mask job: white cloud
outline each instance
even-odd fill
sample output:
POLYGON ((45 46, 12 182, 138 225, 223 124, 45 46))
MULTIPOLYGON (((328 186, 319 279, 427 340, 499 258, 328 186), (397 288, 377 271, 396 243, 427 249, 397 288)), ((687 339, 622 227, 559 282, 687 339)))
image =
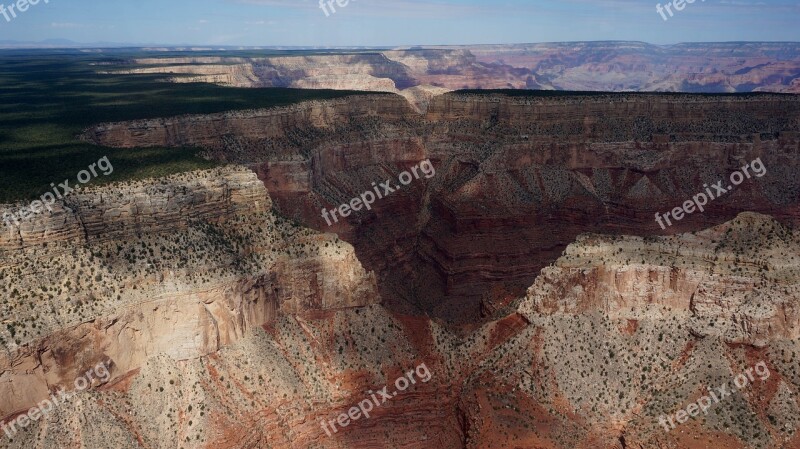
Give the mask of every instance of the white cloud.
POLYGON ((243 22, 247 25, 257 25, 261 26, 266 25, 274 25, 278 22, 272 20, 266 21, 268 20, 259 20, 255 21, 249 21, 243 22))
POLYGON ((87 26, 84 24, 75 23, 69 22, 52 22, 50 25, 51 28, 84 28, 87 26))

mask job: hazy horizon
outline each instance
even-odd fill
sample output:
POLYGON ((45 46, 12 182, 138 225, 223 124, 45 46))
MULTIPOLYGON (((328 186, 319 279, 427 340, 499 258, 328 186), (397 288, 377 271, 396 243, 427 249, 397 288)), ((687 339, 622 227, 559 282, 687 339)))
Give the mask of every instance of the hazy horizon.
POLYGON ((662 44, 642 41, 608 40, 553 41, 495 43, 489 42, 469 44, 430 44, 422 43, 410 45, 349 45, 333 46, 311 45, 218 45, 202 43, 190 43, 168 44, 153 42, 81 42, 63 38, 52 38, 38 41, 24 41, 9 39, 0 39, 0 49, 29 49, 36 50, 59 49, 79 49, 90 48, 113 49, 138 48, 156 51, 158 47, 174 49, 199 50, 211 50, 222 49, 226 50, 245 49, 327 49, 331 50, 344 49, 398 49, 419 47, 426 48, 440 48, 499 46, 542 45, 593 43, 628 43, 649 45, 663 47, 698 44, 800 44, 800 40, 788 41, 746 41, 742 40, 718 41, 686 41, 662 44))
MULTIPOLYGON (((752 1, 712 0, 683 3, 680 11, 670 8, 671 15, 657 10, 657 5, 667 6, 667 1, 604 0, 593 2, 587 0, 545 1, 535 6, 521 0, 508 0, 492 3, 469 0, 442 0, 431 2, 404 0, 389 2, 351 0, 342 8, 332 1, 322 7, 319 2, 311 0, 211 0, 160 2, 145 0, 134 5, 113 0, 99 4, 87 1, 42 0, 23 11, 0 17, 0 41, 40 42, 44 40, 63 39, 82 44, 111 43, 123 46, 157 45, 162 46, 335 47, 395 47, 421 45, 490 45, 524 43, 611 41, 645 42, 659 45, 698 42, 800 42, 800 3, 780 0, 752 1)), ((0 0, 4 8, 12 3, 0 0)))

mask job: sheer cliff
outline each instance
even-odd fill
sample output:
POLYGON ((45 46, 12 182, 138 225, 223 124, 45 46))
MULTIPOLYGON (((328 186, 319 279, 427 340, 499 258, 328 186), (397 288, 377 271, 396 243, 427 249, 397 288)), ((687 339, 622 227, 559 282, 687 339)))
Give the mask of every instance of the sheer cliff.
POLYGON ((358 97, 281 109, 209 116, 192 116, 142 122, 105 124, 86 131, 86 139, 113 146, 201 145, 210 157, 249 165, 260 175, 280 211, 315 229, 334 231, 354 245, 360 260, 379 277, 383 299, 406 312, 421 311, 461 324, 475 323, 502 298, 498 291, 519 295, 532 283, 540 269, 554 260, 580 233, 596 231, 644 235, 703 229, 731 219, 744 210, 768 213, 788 223, 796 222, 800 115, 800 101, 792 96, 715 97, 635 94, 555 97, 449 94, 434 98, 426 115, 413 112, 399 96, 358 97), (654 218, 655 213, 668 211, 759 157, 769 175, 751 178, 729 194, 709 203, 706 212, 675 223, 669 231, 662 230, 654 218), (330 228, 320 213, 323 208, 333 209, 372 188, 372 183, 398 179, 399 172, 429 158, 437 169, 434 178, 418 180, 330 228))
POLYGON ((426 114, 417 113, 400 95, 360 96, 281 108, 103 124, 87 129, 81 138, 102 145, 135 148, 151 146, 198 146, 207 157, 231 163, 223 168, 81 190, 46 213, 5 229, 0 239, 0 284, 8 296, 0 306, 9 320, 0 325, 0 416, 8 422, 101 360, 110 360, 111 376, 0 443, 9 448, 92 447, 193 448, 429 448, 785 448, 797 447, 800 314, 797 304, 800 252, 797 218, 800 99, 791 96, 577 95, 553 97, 450 94, 433 98, 426 114), (770 373, 679 429, 665 432, 658 420, 760 362, 770 373), (670 228, 662 229, 654 218, 758 158, 766 169, 670 228), (319 211, 338 206, 428 159, 436 175, 418 179, 329 227, 319 211), (366 417, 329 433, 325 426, 387 386, 391 393, 366 417), (424 364, 431 377, 397 392, 397 379, 424 364))
POLYGON ((385 51, 360 51, 353 54, 316 54, 249 58, 237 57, 153 57, 117 62, 107 73, 143 74, 164 74, 171 83, 206 82, 239 87, 284 87, 359 90, 401 93, 422 111, 426 106, 410 88, 434 93, 463 89, 529 89, 618 92, 632 91, 705 93, 738 92, 777 92, 800 93, 800 44, 789 42, 764 42, 690 43, 660 46, 640 42, 608 41, 595 42, 548 43, 451 47, 445 46, 404 48, 385 51))

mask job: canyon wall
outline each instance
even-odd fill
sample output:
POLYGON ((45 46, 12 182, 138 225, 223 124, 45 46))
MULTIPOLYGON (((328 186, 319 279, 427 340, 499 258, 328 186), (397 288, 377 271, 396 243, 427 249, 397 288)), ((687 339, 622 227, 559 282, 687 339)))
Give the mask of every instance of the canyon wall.
POLYGON ((666 237, 643 238, 589 234, 580 237, 530 288, 528 294, 503 307, 484 325, 460 338, 429 318, 392 313, 375 304, 302 315, 282 314, 208 355, 184 360, 170 352, 152 352, 135 370, 89 392, 4 442, 10 448, 65 446, 76 440, 87 446, 233 448, 253 447, 310 448, 431 447, 499 448, 518 445, 559 448, 618 448, 791 447, 798 443, 796 396, 800 383, 796 369, 800 323, 793 304, 800 274, 797 233, 768 217, 749 213, 709 230, 666 237), (702 393, 704 386, 718 386, 759 362, 765 362, 771 375, 712 410, 705 420, 690 424, 684 431, 664 432, 657 419, 702 393), (387 385, 390 397, 364 417, 327 435, 321 423, 334 419, 387 385), (423 365, 429 377, 399 391, 394 380, 423 365))
POLYGON ((269 110, 97 125, 82 136, 97 144, 136 147, 190 144, 200 146, 208 157, 250 165, 82 192, 72 203, 73 223, 93 222, 91 238, 65 237, 82 232, 53 231, 54 242, 38 241, 16 228, 4 249, 6 291, 18 290, 4 311, 17 317, 13 327, 0 330, 8 349, 2 367, 4 415, 11 418, 100 358, 113 360, 113 380, 83 395, 80 406, 62 408, 15 437, 9 448, 64 446, 78 438, 90 447, 101 441, 124 447, 308 447, 312 448, 431 447, 499 448, 518 445, 560 448, 776 447, 797 445, 799 378, 796 371, 800 319, 795 302, 800 271, 796 222, 799 99, 785 96, 723 97, 640 95, 602 95, 547 98, 452 94, 432 99, 427 114, 416 114, 399 96, 361 97, 269 110), (772 374, 683 432, 664 433, 657 420, 762 360, 772 374), (653 213, 666 211, 759 157, 766 170, 667 230, 659 228, 653 213), (330 227, 319 214, 355 197, 429 158, 437 174, 419 179, 330 227), (368 419, 357 420, 328 436, 323 425, 395 380, 424 363, 432 376, 380 404, 368 419), (194 219, 171 219, 169 204, 199 211, 194 219), (36 285, 25 284, 24 268, 38 266, 36 285), (134 204, 129 215, 118 213, 121 204, 134 204), (27 308, 27 304, 49 304, 53 310, 27 308), (140 196, 170 198, 143 204, 140 196))
MULTIPOLYGON (((12 415, 43 399, 59 385, 72 390, 71 381, 103 359, 113 363, 113 381, 141 368, 153 355, 162 354, 180 362, 214 354, 283 314, 312 315, 335 309, 369 305, 379 301, 375 276, 362 268, 351 247, 332 236, 313 233, 272 214, 270 197, 254 173, 242 167, 230 167, 176 175, 157 181, 144 181, 83 190, 56 204, 55 209, 6 228, 2 240, 0 281, 7 296, 0 307, 5 318, 0 329, 0 339, 6 349, 0 354, 0 417, 12 415)), ((23 204, 5 206, 2 210, 14 210, 23 204)))
MULTIPOLYGON (((62 242, 73 242, 83 244, 122 239, 136 232, 164 232, 178 228, 186 228, 189 223, 196 220, 219 222, 247 212, 265 212, 272 206, 270 199, 264 195, 263 186, 246 171, 223 170, 200 176, 194 174, 180 175, 169 179, 173 182, 160 185, 149 182, 133 182, 113 190, 88 189, 90 193, 75 193, 53 204, 52 211, 43 210, 42 214, 33 214, 17 223, 5 226, 0 236, 0 249, 9 251, 62 242)), ((16 213, 20 208, 29 204, 20 203, 3 207, 0 212, 16 213)))
MULTIPOLYGON (((82 137, 86 141, 117 147, 184 146, 199 146, 207 148, 232 150, 238 141, 244 142, 283 138, 288 139, 292 138, 299 139, 305 137, 297 134, 311 130, 329 131, 346 125, 352 121, 367 121, 372 118, 393 121, 401 121, 415 114, 406 101, 399 95, 381 95, 355 96, 334 100, 312 101, 285 107, 247 111, 235 111, 223 113, 140 120, 131 122, 101 124, 86 131, 82 137)), ((241 154, 218 154, 230 160, 242 160, 252 156, 240 150, 241 154)))
POLYGON ((452 91, 462 89, 523 89, 618 92, 685 92, 690 93, 777 92, 800 93, 800 45, 791 42, 711 43, 690 43, 662 46, 639 42, 609 41, 472 46, 468 47, 446 46, 402 48, 387 51, 375 50, 341 52, 323 55, 297 53, 284 56, 244 57, 155 57, 116 62, 112 73, 137 74, 164 74, 169 82, 205 82, 238 87, 278 87, 317 88, 390 92, 403 94, 422 112, 426 106, 409 88, 452 91))
POLYGON ((425 115, 403 108, 400 96, 350 98, 325 106, 315 103, 270 111, 101 125, 86 132, 85 138, 101 144, 130 146, 167 145, 184 142, 202 146, 210 157, 252 165, 280 210, 313 228, 334 231, 355 246, 359 259, 377 275, 386 304, 404 313, 426 312, 460 324, 473 323, 504 301, 493 292, 506 291, 517 297, 532 283, 540 269, 556 259, 567 245, 584 231, 652 235, 704 229, 732 219, 741 211, 760 211, 792 224, 797 218, 800 101, 794 96, 760 95, 737 97, 632 94, 576 95, 559 97, 449 94, 433 98, 425 115), (429 158, 438 172, 430 179, 422 177, 366 209, 329 225, 319 211, 333 209, 372 188, 374 182, 397 181, 399 173, 429 158), (653 216, 667 212, 714 184, 759 158, 766 169, 707 205, 707 211, 675 222, 671 228, 661 229, 653 216), (217 124, 214 133, 194 130, 210 120, 217 124), (337 111, 318 121, 312 111, 333 109, 337 111), (351 101, 351 109, 339 105, 351 101))

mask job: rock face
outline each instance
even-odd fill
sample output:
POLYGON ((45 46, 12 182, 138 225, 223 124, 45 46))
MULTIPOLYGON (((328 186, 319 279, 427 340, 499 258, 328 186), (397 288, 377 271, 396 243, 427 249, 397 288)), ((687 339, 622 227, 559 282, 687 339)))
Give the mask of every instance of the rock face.
POLYGON ((0 252, 0 286, 8 295, 0 310, 9 320, 0 325, 0 418, 14 418, 100 360, 112 360, 111 378, 2 441, 9 449, 62 447, 201 448, 469 448, 538 447, 560 449, 631 448, 789 448, 799 446, 800 311, 797 307, 800 235, 796 232, 800 98, 773 95, 738 97, 608 95, 541 98, 449 94, 432 99, 427 114, 416 114, 400 96, 358 97, 270 110, 98 125, 83 134, 88 141, 114 146, 198 145, 212 158, 248 164, 81 191, 55 211, 10 229, 0 252), (665 212, 758 157, 766 170, 664 231, 654 221, 654 211, 665 212), (761 362, 770 371, 699 418, 667 433, 658 422, 761 362), (436 170, 328 228, 319 211, 342 204, 430 158, 436 170), (384 388, 390 393, 369 414, 327 434, 325 426, 384 388), (411 373, 417 380, 401 390, 397 379, 411 373))
POLYGON ((649 238, 607 238, 584 234, 567 249, 556 265, 545 268, 528 292, 523 308, 530 313, 547 314, 581 314, 597 310, 615 320, 665 319, 665 314, 692 315, 692 332, 701 338, 712 335, 732 344, 744 343, 761 348, 772 340, 796 340, 800 335, 800 315, 794 300, 800 283, 796 277, 800 272, 794 254, 797 237, 793 231, 759 214, 743 213, 733 221, 689 236, 649 238), (666 263, 676 259, 677 264, 666 263))
MULTIPOLYGON (((619 91, 698 92, 779 92, 800 93, 800 46, 796 43, 694 43, 660 46, 637 42, 576 42, 460 47, 419 47, 371 53, 246 58, 224 57, 168 58, 148 58, 131 61, 125 64, 144 67, 121 67, 117 72, 133 74, 166 74, 172 82, 207 82, 238 87, 278 87, 323 88, 404 93, 409 87, 430 86, 448 90, 469 89, 531 89, 615 92, 619 91)), ((424 104, 413 95, 406 95, 418 109, 424 111, 424 104)))
MULTIPOLYGON (((759 214, 742 214, 731 222, 697 233, 653 238, 583 235, 537 279, 527 295, 502 308, 484 325, 460 338, 429 319, 393 313, 376 304, 305 313, 282 312, 228 340, 211 354, 183 358, 178 344, 153 347, 159 338, 180 337, 186 326, 212 312, 215 304, 234 308, 224 291, 203 291, 204 309, 187 310, 176 327, 139 335, 137 340, 116 339, 133 351, 146 346, 151 352, 135 366, 125 367, 127 352, 105 355, 114 361, 113 380, 56 409, 3 444, 10 448, 63 447, 77 441, 87 447, 298 448, 446 447, 489 448, 516 446, 589 449, 599 447, 752 447, 775 448, 796 444, 798 405, 793 395, 800 385, 796 369, 798 353, 796 309, 799 235, 775 221, 759 214), (667 434, 658 423, 658 416, 672 412, 759 362, 765 362, 770 375, 711 410, 706 419, 667 434), (333 420, 384 387, 397 392, 364 417, 327 435, 321 422, 333 420), (697 307, 712 289, 718 291, 716 309, 697 307), (402 392, 396 380, 412 371, 421 374, 402 392)), ((59 385, 59 375, 75 376, 73 357, 83 368, 99 355, 88 348, 73 356, 74 345, 86 334, 100 344, 106 328, 137 326, 131 315, 118 315, 116 320, 96 321, 83 332, 55 334, 30 370, 48 378, 38 381, 47 386, 59 385)), ((13 392, 30 391, 30 397, 14 397, 21 410, 37 400, 37 389, 19 389, 28 379, 12 378, 13 392)), ((258 289, 256 283, 240 284, 242 292, 258 289)), ((254 295, 245 295, 243 302, 258 302, 254 295)))
POLYGON ((534 82, 564 90, 635 91, 706 92, 747 92, 756 91, 779 92, 798 92, 792 84, 798 74, 798 44, 773 42, 686 43, 662 46, 636 42, 578 42, 574 43, 556 43, 483 46, 471 49, 478 62, 490 64, 502 61, 509 66, 529 68, 534 82))
POLYGON ((140 368, 154 354, 165 354, 175 360, 185 360, 213 354, 261 326, 272 323, 281 312, 304 316, 345 307, 365 306, 379 301, 374 274, 363 271, 350 246, 333 237, 304 231, 270 213, 271 201, 263 185, 251 171, 241 167, 176 175, 157 182, 141 182, 81 191, 50 212, 9 228, 2 244, 2 289, 10 294, 0 307, 5 318, 0 335, 6 350, 0 357, 0 415, 7 416, 49 396, 48 390, 69 382, 101 359, 113 360, 115 378, 140 368), (34 276, 29 272, 31 263, 37 268, 34 276))
MULTIPOLYGON (((399 95, 378 95, 356 96, 336 100, 312 101, 285 107, 247 111, 241 111, 213 114, 142 120, 133 122, 101 124, 88 130, 82 137, 86 140, 124 148, 161 145, 173 146, 186 145, 199 146, 214 150, 232 151, 237 145, 244 147, 238 150, 238 154, 229 154, 216 151, 212 155, 229 160, 238 160, 256 156, 252 154, 254 143, 269 143, 268 139, 309 139, 315 136, 296 135, 298 131, 312 129, 331 130, 346 126, 351 121, 387 120, 401 122, 416 115, 413 110, 399 95)), ((269 154, 270 148, 262 148, 263 153, 269 154)))
POLYGON ((800 100, 791 96, 710 97, 636 94, 556 97, 447 94, 433 99, 425 116, 403 107, 400 96, 358 98, 270 111, 102 125, 86 132, 87 138, 100 144, 123 146, 174 145, 178 142, 205 147, 212 158, 252 164, 281 211, 316 229, 335 231, 354 245, 360 260, 378 276, 383 298, 396 310, 417 313, 420 309, 458 324, 480 322, 481 303, 503 301, 490 293, 498 289, 520 296, 542 268, 551 262, 582 232, 602 232, 650 235, 703 229, 731 219, 744 210, 771 214, 790 224, 797 220, 800 100), (319 211, 338 207, 372 188, 373 182, 397 181, 400 173, 427 159, 433 160, 437 175, 419 180, 330 228, 319 211), (670 211, 703 190, 759 157, 766 173, 756 174, 729 193, 709 203, 705 213, 697 213, 662 231, 653 216, 670 211))
MULTIPOLYGON (((264 196, 263 186, 248 171, 223 170, 198 176, 188 175, 173 178, 166 184, 132 183, 113 191, 92 190, 89 194, 74 194, 54 204, 52 213, 47 212, 24 219, 17 225, 5 226, 0 236, 0 248, 4 250, 17 250, 46 243, 71 242, 76 241, 80 244, 97 243, 125 238, 134 232, 159 232, 183 228, 194 220, 222 221, 245 212, 264 212, 272 206, 269 198, 264 196)), ((0 211, 13 213, 24 204, 4 207, 0 211)))

